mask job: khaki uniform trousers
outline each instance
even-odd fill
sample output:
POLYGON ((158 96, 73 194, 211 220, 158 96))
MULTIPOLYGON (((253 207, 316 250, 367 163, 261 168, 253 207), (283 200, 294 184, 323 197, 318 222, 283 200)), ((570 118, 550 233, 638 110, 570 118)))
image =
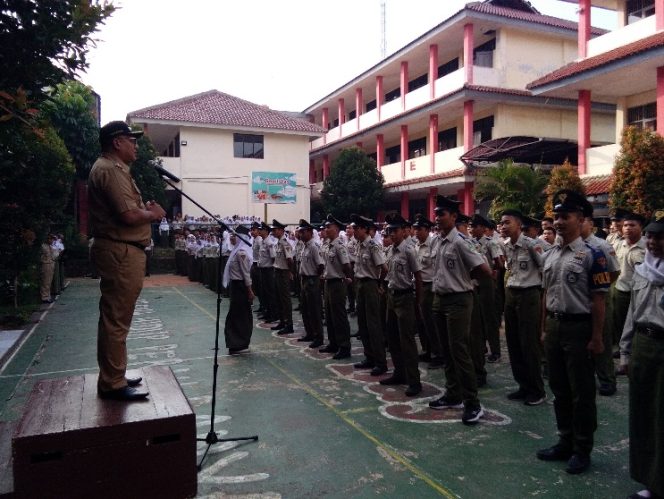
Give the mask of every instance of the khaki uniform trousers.
POLYGON ((325 315, 329 345, 338 349, 350 351, 350 327, 346 310, 347 287, 342 279, 326 279, 324 289, 324 297, 325 315))
POLYGON ((276 295, 279 305, 279 318, 282 323, 287 326, 292 326, 293 324, 292 312, 291 289, 290 273, 288 269, 275 269, 275 275, 276 295))
POLYGON ((394 368, 393 377, 398 378, 403 378, 408 385, 415 385, 420 383, 420 374, 418 366, 418 352, 415 337, 415 308, 416 304, 414 292, 399 294, 387 289, 387 296, 386 335, 394 368))
POLYGON ((55 267, 55 262, 51 262, 47 263, 41 263, 40 295, 42 300, 46 300, 50 299, 51 295, 51 290, 55 267))
POLYGON ((99 304, 98 341, 98 362, 100 370, 98 381, 98 388, 103 391, 115 390, 126 386, 125 376, 127 365, 126 339, 130 328, 136 302, 143 285, 146 259, 145 251, 130 245, 102 239, 95 239, 91 252, 91 257, 101 278, 100 283, 101 296, 99 304))
POLYGON ((386 367, 385 338, 383 332, 380 315, 380 305, 379 284, 377 279, 357 279, 356 305, 358 328, 361 340, 363 344, 366 360, 373 365, 379 367, 386 367))
POLYGON ((323 342, 324 338, 322 323, 322 309, 320 285, 321 279, 317 276, 301 276, 300 296, 301 308, 301 313, 306 335, 314 341, 323 342))

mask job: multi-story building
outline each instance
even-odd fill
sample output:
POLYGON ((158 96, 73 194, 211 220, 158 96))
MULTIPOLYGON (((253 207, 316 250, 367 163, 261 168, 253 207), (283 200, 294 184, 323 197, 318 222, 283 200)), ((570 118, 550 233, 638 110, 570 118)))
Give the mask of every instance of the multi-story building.
POLYGON ((662 135, 664 128, 664 0, 561 0, 578 4, 579 25, 578 36, 578 56, 576 60, 537 79, 529 84, 528 88, 534 95, 553 98, 574 99, 578 100, 578 168, 589 194, 594 196, 596 205, 606 205, 612 169, 619 146, 622 131, 627 124, 651 129, 662 135), (615 105, 615 111, 613 139, 610 144, 597 146, 592 142, 597 124, 590 111, 590 101, 615 105), (596 37, 591 37, 591 6, 614 11, 617 21, 617 29, 596 37))
MULTIPOLYGON (((473 164, 480 160, 492 161, 509 150, 524 152, 526 157, 539 156, 539 162, 560 164, 561 151, 576 163, 577 113, 577 95, 557 97, 534 95, 527 87, 528 83, 578 59, 577 23, 541 14, 525 0, 488 0, 471 3, 407 45, 304 110, 326 133, 311 143, 309 173, 314 195, 320 190, 334 160, 343 148, 358 146, 375 160, 385 179, 385 210, 397 210, 407 217, 419 212, 432 215, 437 193, 460 199, 466 213, 474 213, 473 188, 473 164), (472 148, 484 143, 481 154, 472 148)), ((588 102, 588 115, 592 122, 587 144, 607 144, 615 141, 615 104, 588 102)), ((588 40, 606 33, 584 24, 584 35, 588 40)))
MULTIPOLYGON (((176 186, 211 212, 224 217, 234 215, 259 217, 269 220, 275 218, 285 223, 297 223, 300 218, 309 218, 310 190, 308 171, 309 140, 322 136, 324 132, 322 128, 295 114, 276 111, 215 90, 206 92, 131 112, 127 116, 129 123, 141 125, 160 155, 166 169, 181 180, 176 186), (258 172, 288 173, 290 178, 295 178, 295 186, 272 189, 258 203, 251 187, 256 184, 253 174, 258 172), (286 196, 295 202, 288 204, 279 202, 286 196)), ((185 197, 176 201, 176 209, 184 214, 200 217, 204 213, 185 197)))

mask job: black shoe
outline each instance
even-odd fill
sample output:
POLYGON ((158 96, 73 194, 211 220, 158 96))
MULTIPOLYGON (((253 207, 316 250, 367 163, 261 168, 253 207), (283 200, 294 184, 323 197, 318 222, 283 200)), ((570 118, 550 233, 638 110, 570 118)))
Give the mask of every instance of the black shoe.
POLYGON ((339 350, 332 358, 335 360, 339 360, 349 358, 351 357, 351 353, 349 349, 339 349, 339 350))
POLYGON ((598 389, 598 393, 603 396, 610 396, 614 395, 617 391, 617 386, 612 384, 606 383, 601 383, 598 389))
POLYGON ((432 359, 430 353, 426 352, 425 353, 419 354, 418 359, 419 357, 419 361, 426 362, 430 362, 432 359))
POLYGON ((487 357, 487 362, 490 363, 496 363, 500 361, 501 357, 501 355, 499 354, 493 354, 493 353, 487 357))
POLYGON ((454 409, 463 408, 463 404, 461 400, 456 400, 450 399, 445 395, 437 400, 433 401, 429 403, 429 408, 439 410, 448 409, 454 409))
POLYGON ((319 340, 315 340, 307 346, 309 347, 307 348, 317 348, 323 345, 323 342, 319 340))
POLYGON ((142 378, 143 377, 136 377, 134 378, 126 378, 127 385, 130 387, 134 387, 140 384, 141 384, 142 378))
POLYGON ((332 345, 328 345, 318 350, 321 353, 335 353, 340 349, 337 347, 332 345))
POLYGON ((442 358, 437 357, 433 357, 429 363, 427 367, 427 369, 432 370, 439 369, 444 367, 444 362, 442 358))
POLYGON ((285 326, 285 327, 277 331, 277 335, 284 335, 294 333, 294 329, 293 329, 292 325, 288 325, 290 326, 285 326))
POLYGON ((465 407, 462 416, 462 423, 468 425, 474 425, 478 423, 480 418, 484 415, 483 409, 480 405, 479 407, 465 407))
POLYGON ((45 299, 41 300, 41 303, 44 304, 48 304, 53 303, 53 299, 51 298, 47 299, 45 299))
POLYGON ((359 338, 360 336, 360 334, 358 333, 353 333, 355 334, 351 334, 350 337, 353 338, 359 338))
POLYGON ((309 342, 313 341, 313 337, 305 336, 304 336, 297 339, 298 342, 302 342, 309 341, 309 342))
POLYGON ((281 322, 280 322, 276 325, 271 327, 271 330, 276 331, 283 329, 286 325, 285 323, 281 322))
POLYGON ((528 397, 526 396, 528 395, 526 391, 520 388, 516 391, 508 394, 507 397, 508 400, 524 400, 528 397))
POLYGON ((410 397, 418 395, 422 390, 422 386, 421 383, 416 383, 408 386, 408 387, 405 391, 405 395, 410 397))
POLYGON ((564 461, 569 460, 572 456, 572 451, 566 448, 559 444, 557 444, 551 447, 537 451, 536 455, 538 459, 545 461, 564 461))
POLYGON ((546 398, 546 394, 542 395, 535 395, 529 394, 525 399, 524 404, 528 406, 536 406, 541 404, 545 402, 546 398))
POLYGON ((578 474, 582 473, 588 469, 591 463, 590 456, 588 455, 578 453, 574 453, 568 461, 565 471, 570 474, 578 474))
POLYGON ((380 384, 388 386, 393 385, 405 384, 405 379, 400 377, 397 377, 393 375, 393 376, 387 378, 379 381, 380 384))
POLYGON ((384 367, 374 366, 370 373, 371 376, 379 376, 387 372, 387 367, 382 366, 384 367))
POLYGON ((618 350, 612 353, 612 358, 615 359, 620 359, 620 351, 618 350))
POLYGON ((293 311, 301 311, 301 307, 300 306, 296 306, 298 307, 293 308, 293 311))
POLYGON ((125 401, 136 401, 145 400, 150 393, 146 391, 140 391, 132 387, 126 386, 119 389, 108 391, 98 391, 98 396, 103 399, 125 401))
POLYGON ((483 378, 477 378, 477 387, 480 388, 485 387, 487 384, 487 380, 484 376, 483 378))
POLYGON ((372 369, 374 366, 374 364, 366 359, 362 361, 354 364, 353 367, 356 369, 372 369))
POLYGON ((249 351, 248 347, 243 347, 245 348, 229 348, 228 350, 228 354, 231 355, 238 355, 242 353, 249 353, 249 351))

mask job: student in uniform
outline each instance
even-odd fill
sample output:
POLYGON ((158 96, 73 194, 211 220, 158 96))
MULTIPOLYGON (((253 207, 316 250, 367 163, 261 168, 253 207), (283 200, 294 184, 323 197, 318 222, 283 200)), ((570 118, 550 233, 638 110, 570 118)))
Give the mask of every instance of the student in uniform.
POLYGON ((285 234, 285 226, 273 218, 272 232, 277 241, 275 248, 276 252, 274 261, 275 277, 275 292, 278 305, 280 322, 270 329, 277 331, 277 334, 282 335, 294 332, 293 326, 291 294, 290 285, 293 278, 294 265, 293 256, 293 248, 289 242, 285 234))
POLYGON ((300 293, 301 312, 306 334, 297 341, 310 341, 309 348, 317 348, 323 345, 323 333, 320 294, 320 280, 324 267, 319 251, 313 237, 314 227, 305 220, 301 219, 298 228, 300 240, 303 244, 299 268, 299 277, 301 282, 300 293))

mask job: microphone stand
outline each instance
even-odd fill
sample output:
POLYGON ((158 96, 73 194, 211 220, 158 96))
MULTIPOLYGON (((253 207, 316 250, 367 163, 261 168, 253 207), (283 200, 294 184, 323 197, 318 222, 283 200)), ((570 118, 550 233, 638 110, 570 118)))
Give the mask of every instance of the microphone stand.
MULTIPOLYGON (((222 261, 221 254, 221 246, 220 248, 218 260, 219 267, 216 273, 217 287, 215 338, 213 370, 213 383, 211 407, 210 429, 205 438, 197 438, 197 441, 206 442, 207 446, 203 455, 196 469, 200 472, 204 461, 212 445, 223 442, 248 440, 257 441, 259 436, 242 437, 220 438, 214 429, 216 402, 216 394, 218 371, 219 366, 218 361, 219 343, 220 321, 221 293, 222 284, 221 281, 221 265, 222 261)), ((233 233, 249 245, 251 243, 245 239, 227 226, 224 222, 215 216, 184 192, 167 179, 162 177, 162 180, 176 191, 190 201, 219 224, 220 228, 233 233)), ((175 177, 169 172, 168 178, 175 177)))

